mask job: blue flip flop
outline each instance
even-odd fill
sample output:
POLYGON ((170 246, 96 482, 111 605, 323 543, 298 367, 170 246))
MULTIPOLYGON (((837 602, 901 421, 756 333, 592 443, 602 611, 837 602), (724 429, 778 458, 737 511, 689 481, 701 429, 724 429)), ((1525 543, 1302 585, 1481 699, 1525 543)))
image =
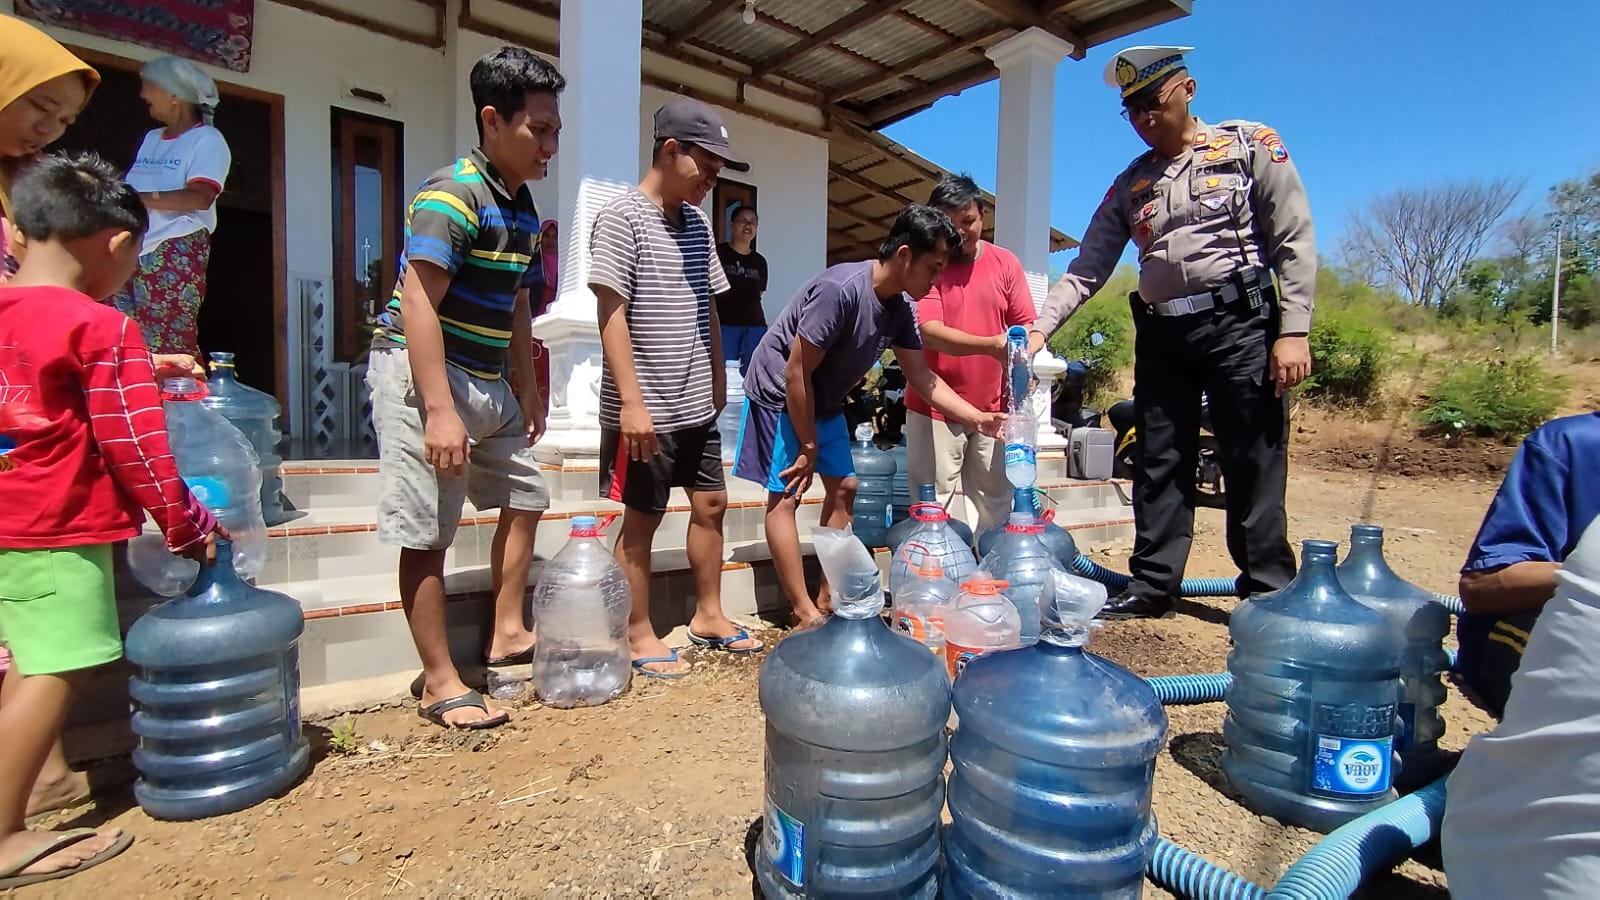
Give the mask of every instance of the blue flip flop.
POLYGON ((726 652, 739 655, 747 655, 759 652, 765 648, 763 644, 758 641, 755 647, 741 648, 734 648, 733 644, 746 640, 752 640, 746 629, 740 627, 736 634, 723 637, 708 638, 695 634, 692 630, 688 631, 688 636, 692 643, 703 649, 726 652))
POLYGON ((642 676, 666 680, 674 680, 683 678, 690 674, 692 670, 680 672, 660 672, 647 669, 643 667, 652 663, 676 663, 680 661, 676 650, 672 650, 668 656, 648 657, 636 658, 632 660, 632 666, 635 673, 642 676))

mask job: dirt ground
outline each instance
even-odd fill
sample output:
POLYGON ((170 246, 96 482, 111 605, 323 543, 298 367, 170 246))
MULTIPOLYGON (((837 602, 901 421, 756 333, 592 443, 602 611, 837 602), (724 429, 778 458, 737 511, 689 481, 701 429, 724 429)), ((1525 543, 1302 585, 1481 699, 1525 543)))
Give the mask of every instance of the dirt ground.
MULTIPOLYGON (((107 787, 95 809, 56 817, 54 827, 115 823, 138 836, 126 855, 77 877, 20 892, 25 897, 427 897, 742 897, 753 890, 748 858, 762 801, 762 721, 756 690, 760 659, 701 658, 695 675, 679 683, 637 680, 629 695, 598 709, 567 712, 524 706, 510 726, 494 732, 447 734, 420 721, 409 703, 354 714, 355 753, 330 750, 330 729, 346 720, 307 723, 315 747, 313 771, 284 797, 235 815, 194 823, 153 822, 133 805, 126 759, 102 764, 92 774, 107 787)), ((1510 450, 1469 447, 1453 465, 1406 437, 1385 442, 1382 424, 1352 424, 1316 414, 1300 414, 1289 503, 1292 538, 1347 538, 1349 524, 1366 520, 1387 526, 1389 559, 1399 572, 1430 590, 1454 592, 1456 573, 1510 450)), ((1259 883, 1269 884, 1317 838, 1252 813, 1238 803, 1218 770, 1222 704, 1170 708, 1170 738, 1156 769, 1155 806, 1163 835, 1259 883)), ((1226 668, 1228 600, 1188 602, 1175 620, 1108 624, 1090 647, 1144 675, 1216 672, 1226 668)), ((1363 895, 1403 899, 1445 897, 1442 872, 1410 861, 1363 895)), ((1222 546, 1222 514, 1203 509, 1189 575, 1233 575, 1222 546)), ((1458 749, 1492 723, 1454 692, 1446 708, 1448 747, 1458 749)), ((1087 547, 1101 563, 1124 567, 1127 548, 1087 547)), ((1146 897, 1167 896, 1151 886, 1146 897)))

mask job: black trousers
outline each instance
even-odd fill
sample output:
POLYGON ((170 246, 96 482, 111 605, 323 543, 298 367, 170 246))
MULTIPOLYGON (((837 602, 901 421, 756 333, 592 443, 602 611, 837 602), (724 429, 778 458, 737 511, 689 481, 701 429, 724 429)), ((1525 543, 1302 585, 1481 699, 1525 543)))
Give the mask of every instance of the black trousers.
POLYGON ((1295 557, 1287 539, 1285 501, 1287 471, 1288 399, 1276 396, 1267 372, 1270 350, 1277 335, 1276 299, 1269 289, 1258 309, 1241 305, 1176 317, 1153 316, 1141 300, 1133 299, 1136 328, 1134 400, 1140 465, 1135 468, 1133 505, 1137 532, 1131 561, 1131 593, 1144 597, 1178 596, 1193 537, 1202 391, 1206 392, 1226 493, 1226 543, 1240 574, 1240 596, 1283 588, 1295 575, 1295 557))

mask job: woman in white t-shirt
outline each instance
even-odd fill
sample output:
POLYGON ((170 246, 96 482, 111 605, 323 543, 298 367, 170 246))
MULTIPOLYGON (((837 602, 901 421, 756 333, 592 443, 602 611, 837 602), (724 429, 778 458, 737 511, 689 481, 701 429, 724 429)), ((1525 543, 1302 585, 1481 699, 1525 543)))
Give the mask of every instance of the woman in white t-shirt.
POLYGON ((144 239, 139 270, 116 300, 116 305, 138 323, 152 352, 198 354, 197 317, 205 295, 211 236, 217 225, 216 202, 231 166, 231 153, 222 133, 210 124, 220 95, 214 82, 197 64, 173 57, 158 57, 143 66, 141 97, 161 127, 146 133, 126 180, 139 192, 150 214, 150 228, 144 239))

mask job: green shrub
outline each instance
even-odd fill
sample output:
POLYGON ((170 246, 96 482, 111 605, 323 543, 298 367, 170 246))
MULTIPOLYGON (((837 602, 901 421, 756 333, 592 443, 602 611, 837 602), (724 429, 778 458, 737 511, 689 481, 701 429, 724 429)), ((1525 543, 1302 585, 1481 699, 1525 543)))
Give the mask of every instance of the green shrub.
POLYGON ((1338 405, 1366 406, 1376 399, 1382 378, 1393 356, 1393 343, 1388 333, 1360 311, 1337 308, 1318 314, 1309 337, 1312 360, 1312 374, 1302 385, 1301 389, 1307 397, 1338 405))
POLYGON ((1085 386, 1085 401, 1105 405, 1115 387, 1119 372, 1132 365, 1134 353, 1134 324, 1126 296, 1102 291, 1103 296, 1093 299, 1075 314, 1049 341, 1049 351, 1065 360, 1087 360, 1092 363, 1085 386), (1104 339, 1097 347, 1091 336, 1098 332, 1104 339))
POLYGON ((1530 355, 1509 358, 1497 355, 1488 358, 1463 360, 1453 364, 1431 392, 1421 416, 1423 423, 1434 433, 1452 437, 1467 433, 1505 439, 1521 438, 1554 415, 1563 397, 1564 381, 1546 371, 1538 357, 1530 355))

